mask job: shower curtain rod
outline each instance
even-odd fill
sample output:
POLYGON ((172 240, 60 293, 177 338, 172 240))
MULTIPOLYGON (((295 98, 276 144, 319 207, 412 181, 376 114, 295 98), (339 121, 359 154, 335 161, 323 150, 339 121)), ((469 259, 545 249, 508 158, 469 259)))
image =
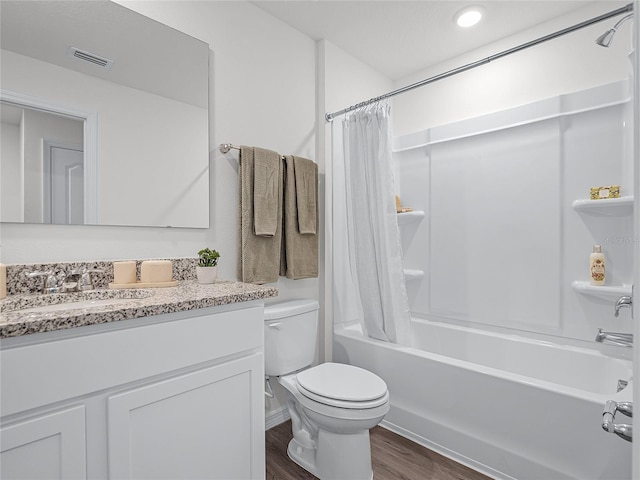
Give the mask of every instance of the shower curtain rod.
POLYGON ((368 100, 348 107, 333 113, 326 113, 325 118, 327 122, 331 122, 335 117, 394 96, 434 82, 466 71, 488 63, 492 61, 520 51, 547 41, 578 30, 594 24, 633 10, 633 4, 630 3, 625 6, 620 8, 558 31, 525 43, 479 60, 417 82, 368 100))

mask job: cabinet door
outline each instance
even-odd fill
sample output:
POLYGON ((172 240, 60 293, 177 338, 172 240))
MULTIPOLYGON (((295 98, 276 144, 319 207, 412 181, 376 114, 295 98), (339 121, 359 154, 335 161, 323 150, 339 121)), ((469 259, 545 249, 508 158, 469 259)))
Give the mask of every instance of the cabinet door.
POLYGON ((253 355, 110 396, 108 400, 108 449, 109 477, 113 479, 222 479, 226 480, 237 479, 264 478, 264 414, 263 381, 263 355, 259 353, 253 355))
POLYGON ((24 479, 34 480, 41 479, 86 479, 86 457, 85 410, 84 406, 77 406, 63 410, 46 414, 4 427, 0 431, 0 476, 3 480, 24 479))

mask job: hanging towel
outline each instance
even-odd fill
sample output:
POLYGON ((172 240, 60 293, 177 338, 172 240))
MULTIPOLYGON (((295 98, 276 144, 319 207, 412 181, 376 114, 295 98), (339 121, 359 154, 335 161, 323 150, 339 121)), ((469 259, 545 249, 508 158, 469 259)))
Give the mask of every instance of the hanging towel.
POLYGON ((317 234, 317 207, 318 171, 317 164, 307 159, 300 157, 293 157, 294 161, 295 183, 297 206, 297 211, 298 229, 300 234, 317 234))
POLYGON ((318 277, 318 235, 319 231, 318 200, 318 180, 317 165, 311 161, 300 157, 286 156, 284 164, 284 183, 283 236, 280 271, 280 275, 293 279, 314 278, 318 277), (302 180, 298 183, 296 173, 297 165, 301 165, 302 180), (302 212, 304 226, 300 229, 299 223, 299 213, 302 212), (309 232, 311 220, 314 233, 304 233, 300 230, 309 232), (313 175, 306 175, 307 171, 312 171, 313 175))
POLYGON ((238 258, 239 279, 244 282, 261 284, 277 282, 279 272, 282 235, 282 203, 283 199, 282 184, 282 173, 278 182, 276 194, 276 202, 277 212, 275 233, 271 236, 259 236, 254 233, 254 213, 255 149, 252 147, 240 146, 239 184, 239 229, 240 251, 238 258))
POLYGON ((282 162, 279 154, 270 150, 254 147, 254 193, 253 197, 254 211, 254 229, 256 235, 270 237, 275 235, 281 214, 280 206, 281 202, 282 172, 282 162))

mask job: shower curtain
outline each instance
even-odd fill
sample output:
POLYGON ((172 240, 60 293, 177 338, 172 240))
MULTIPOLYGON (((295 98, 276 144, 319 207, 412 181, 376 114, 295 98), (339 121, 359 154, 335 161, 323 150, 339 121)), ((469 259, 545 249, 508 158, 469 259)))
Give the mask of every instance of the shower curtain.
POLYGON ((348 115, 342 122, 334 121, 332 125, 333 199, 334 321, 358 326, 364 334, 377 339, 407 345, 409 340, 410 315, 404 280, 400 242, 395 206, 393 174, 391 162, 390 106, 377 104, 348 115))

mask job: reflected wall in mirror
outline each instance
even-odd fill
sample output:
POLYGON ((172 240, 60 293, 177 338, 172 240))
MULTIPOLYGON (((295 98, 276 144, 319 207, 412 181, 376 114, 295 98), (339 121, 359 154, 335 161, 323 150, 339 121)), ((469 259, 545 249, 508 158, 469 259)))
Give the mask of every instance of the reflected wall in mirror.
POLYGON ((0 221, 7 222, 156 226, 208 228, 209 219, 208 65, 209 49, 207 44, 109 1, 20 1, 4 0, 0 3, 1 37, 0 76, 2 149, 0 160, 0 221))

